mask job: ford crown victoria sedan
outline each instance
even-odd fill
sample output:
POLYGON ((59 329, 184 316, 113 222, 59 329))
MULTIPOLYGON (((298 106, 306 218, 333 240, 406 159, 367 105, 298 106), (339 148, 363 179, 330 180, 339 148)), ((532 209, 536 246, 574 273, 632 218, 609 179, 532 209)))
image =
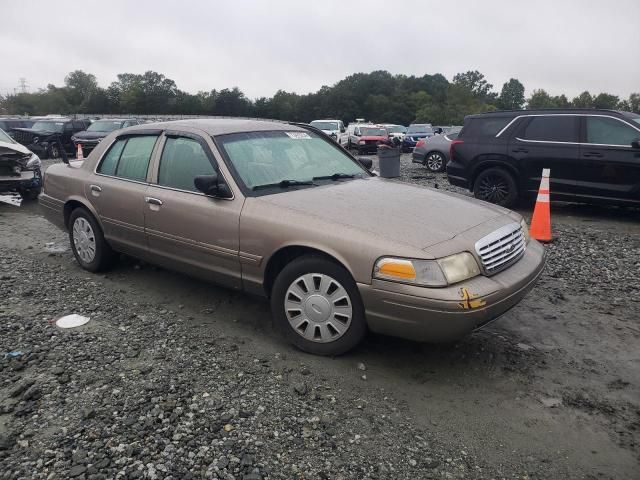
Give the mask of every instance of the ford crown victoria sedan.
POLYGON ((229 287, 270 298, 274 320, 293 344, 310 353, 330 355, 343 353, 357 345, 368 330, 421 341, 438 342, 454 341, 508 311, 532 288, 543 268, 545 257, 543 246, 528 237, 526 225, 517 213, 470 198, 375 176, 358 160, 313 127, 280 122, 237 119, 185 120, 132 127, 109 134, 84 161, 53 165, 47 170, 40 202, 49 220, 67 230, 77 263, 91 272, 108 268, 118 251, 229 287))

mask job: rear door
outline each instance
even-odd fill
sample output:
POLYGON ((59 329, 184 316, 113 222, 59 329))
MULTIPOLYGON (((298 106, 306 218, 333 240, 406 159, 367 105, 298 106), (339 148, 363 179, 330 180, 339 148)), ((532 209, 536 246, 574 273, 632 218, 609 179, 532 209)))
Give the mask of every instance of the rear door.
POLYGON ((580 157, 582 165, 577 180, 577 194, 607 198, 640 202, 640 150, 632 148, 631 143, 640 139, 640 128, 637 128, 618 118, 604 115, 587 115, 582 118, 582 144, 580 148, 580 157))
POLYGON ((243 202, 242 198, 217 199, 199 192, 194 185, 194 178, 199 175, 209 175, 220 170, 212 151, 212 144, 199 135, 185 131, 166 131, 158 162, 155 166, 151 184, 145 196, 145 223, 150 253, 156 261, 171 268, 176 268, 233 288, 241 289, 241 274, 239 258, 239 219, 243 202))
POLYGON ((144 209, 147 186, 148 167, 160 132, 153 133, 142 132, 119 137, 106 152, 98 165, 96 172, 85 186, 85 194, 96 210, 103 227, 105 237, 118 249, 135 255, 146 252, 147 244, 144 228, 144 209))
POLYGON ((509 142, 508 152, 511 157, 515 159, 523 176, 522 181, 522 186, 525 192, 534 193, 538 190, 543 168, 551 168, 551 191, 554 197, 572 195, 576 194, 576 170, 580 168, 579 148, 579 117, 571 114, 550 114, 548 115, 533 115, 524 121, 509 142))

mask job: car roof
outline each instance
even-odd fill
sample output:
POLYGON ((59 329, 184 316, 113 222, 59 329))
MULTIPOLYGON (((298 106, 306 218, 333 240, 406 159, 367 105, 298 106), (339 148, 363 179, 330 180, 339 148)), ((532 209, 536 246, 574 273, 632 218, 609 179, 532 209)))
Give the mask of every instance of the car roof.
POLYGON ((276 120, 240 118, 204 118, 202 119, 187 119, 162 122, 158 122, 130 127, 129 128, 133 130, 156 130, 160 128, 165 129, 178 129, 181 127, 185 127, 198 129, 210 135, 214 136, 237 133, 260 131, 306 131, 306 129, 299 125, 276 120))
POLYGON ((502 110, 469 115, 464 118, 480 118, 503 117, 513 117, 525 115, 548 114, 583 114, 587 113, 596 114, 612 114, 623 115, 623 112, 611 109, 571 108, 552 108, 548 109, 515 110, 502 110))

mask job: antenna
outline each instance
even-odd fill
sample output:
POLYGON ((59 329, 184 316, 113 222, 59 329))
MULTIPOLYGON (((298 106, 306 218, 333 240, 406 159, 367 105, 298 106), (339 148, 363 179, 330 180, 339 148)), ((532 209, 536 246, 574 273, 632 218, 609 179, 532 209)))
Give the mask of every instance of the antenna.
POLYGON ((19 86, 18 88, 21 93, 27 93, 28 85, 26 79, 27 78, 21 77, 19 80, 19 86))

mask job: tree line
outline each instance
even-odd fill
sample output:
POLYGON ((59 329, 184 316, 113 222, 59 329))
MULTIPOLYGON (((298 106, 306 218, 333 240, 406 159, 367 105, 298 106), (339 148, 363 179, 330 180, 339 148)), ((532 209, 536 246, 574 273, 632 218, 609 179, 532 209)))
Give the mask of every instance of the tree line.
POLYGON ((95 75, 77 69, 67 75, 61 88, 51 84, 35 93, 19 93, 0 98, 0 113, 17 115, 74 114, 112 114, 246 116, 305 122, 321 118, 337 118, 349 123, 356 118, 364 118, 377 122, 388 122, 407 125, 413 122, 429 122, 433 124, 462 124, 465 115, 503 109, 580 107, 585 108, 606 108, 640 112, 640 93, 632 93, 627 100, 608 93, 591 94, 587 90, 571 100, 564 95, 552 96, 542 89, 533 90, 529 98, 525 98, 525 86, 518 80, 513 78, 504 84, 498 93, 479 71, 469 71, 455 75, 451 82, 441 74, 419 76, 394 75, 386 71, 353 74, 331 86, 324 86, 314 93, 300 94, 279 90, 271 97, 261 97, 251 101, 238 87, 189 93, 179 89, 174 81, 157 72, 148 71, 143 74, 122 73, 106 88, 99 86, 95 75))

